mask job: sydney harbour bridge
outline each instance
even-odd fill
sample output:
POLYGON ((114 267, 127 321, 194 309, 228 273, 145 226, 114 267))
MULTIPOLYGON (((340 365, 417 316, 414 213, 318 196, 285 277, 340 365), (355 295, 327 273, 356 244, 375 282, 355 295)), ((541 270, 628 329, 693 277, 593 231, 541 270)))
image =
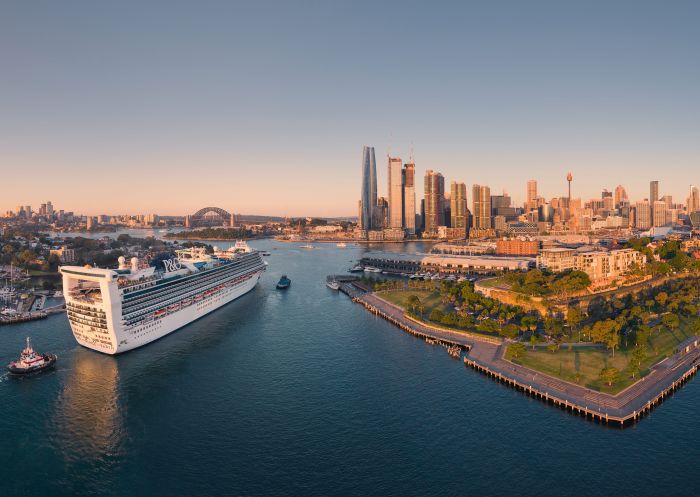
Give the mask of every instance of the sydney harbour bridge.
POLYGON ((236 219, 235 214, 230 213, 223 209, 216 207, 205 207, 190 215, 185 215, 185 227, 219 226, 226 226, 231 227, 236 226, 236 219))

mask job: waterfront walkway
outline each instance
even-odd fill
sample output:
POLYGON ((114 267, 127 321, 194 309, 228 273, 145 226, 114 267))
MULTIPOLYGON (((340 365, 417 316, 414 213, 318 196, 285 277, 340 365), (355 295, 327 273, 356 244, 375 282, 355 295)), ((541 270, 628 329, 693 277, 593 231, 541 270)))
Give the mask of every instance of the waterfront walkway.
POLYGON ((384 318, 406 331, 433 343, 437 342, 446 346, 456 345, 467 351, 464 360, 465 364, 497 381, 577 415, 602 423, 624 426, 634 423, 686 382, 700 368, 700 348, 694 348, 689 352, 672 356, 653 366, 647 376, 615 395, 595 391, 518 365, 504 359, 507 343, 497 342, 492 338, 441 329, 415 320, 406 315, 403 309, 370 293, 365 293, 350 283, 345 283, 342 290, 352 297, 354 301, 363 305, 371 312, 384 318))

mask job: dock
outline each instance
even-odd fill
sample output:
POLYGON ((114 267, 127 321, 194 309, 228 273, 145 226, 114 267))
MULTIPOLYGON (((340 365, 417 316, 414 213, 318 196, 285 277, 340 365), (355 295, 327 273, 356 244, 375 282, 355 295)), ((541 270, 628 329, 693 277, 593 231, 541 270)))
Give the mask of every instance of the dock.
POLYGON ((462 358, 464 365, 484 375, 490 379, 573 415, 598 423, 616 427, 626 427, 632 425, 647 415, 694 376, 700 367, 700 346, 688 348, 652 366, 649 374, 622 391, 614 395, 600 392, 541 373, 508 361, 504 357, 508 343, 492 337, 449 330, 422 322, 408 316, 402 308, 384 300, 351 281, 341 282, 340 290, 369 311, 393 324, 400 329, 429 343, 444 346, 452 357, 462 358))
POLYGON ((65 313, 65 303, 51 307, 45 308, 40 311, 23 312, 12 315, 8 315, 0 316, 0 325, 16 324, 45 319, 51 315, 60 314, 65 313))

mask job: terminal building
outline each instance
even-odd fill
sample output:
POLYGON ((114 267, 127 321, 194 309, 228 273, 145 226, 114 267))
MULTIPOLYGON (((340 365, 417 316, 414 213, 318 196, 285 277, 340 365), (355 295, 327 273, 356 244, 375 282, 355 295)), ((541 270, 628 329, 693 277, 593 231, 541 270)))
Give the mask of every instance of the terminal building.
POLYGON ((536 262, 535 258, 515 257, 499 257, 483 255, 468 256, 464 255, 438 254, 419 254, 415 255, 403 254, 374 253, 365 255, 360 262, 361 265, 375 267, 389 273, 403 273, 412 274, 424 272, 450 274, 490 274, 501 271, 525 271, 535 266, 536 262))

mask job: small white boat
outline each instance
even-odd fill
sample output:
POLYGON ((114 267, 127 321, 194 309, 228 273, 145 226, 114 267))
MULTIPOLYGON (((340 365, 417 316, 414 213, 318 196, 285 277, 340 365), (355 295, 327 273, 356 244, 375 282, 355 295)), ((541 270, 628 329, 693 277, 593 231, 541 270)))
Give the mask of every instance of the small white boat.
POLYGON ((348 271, 351 272, 361 272, 363 271, 363 267, 359 264, 354 266, 348 271))
POLYGON ((336 244, 337 247, 343 248, 347 247, 347 244, 343 242, 341 242, 336 244))
POLYGON ((228 249, 230 252, 237 253, 249 253, 253 251, 250 247, 245 240, 237 240, 234 245, 234 246, 228 249))
POLYGON ((338 282, 334 280, 330 280, 332 281, 327 281, 326 284, 327 287, 333 290, 339 290, 340 286, 338 282))
POLYGON ((308 249, 314 249, 315 247, 313 245, 309 244, 304 244, 306 245, 301 245, 301 248, 308 249))

